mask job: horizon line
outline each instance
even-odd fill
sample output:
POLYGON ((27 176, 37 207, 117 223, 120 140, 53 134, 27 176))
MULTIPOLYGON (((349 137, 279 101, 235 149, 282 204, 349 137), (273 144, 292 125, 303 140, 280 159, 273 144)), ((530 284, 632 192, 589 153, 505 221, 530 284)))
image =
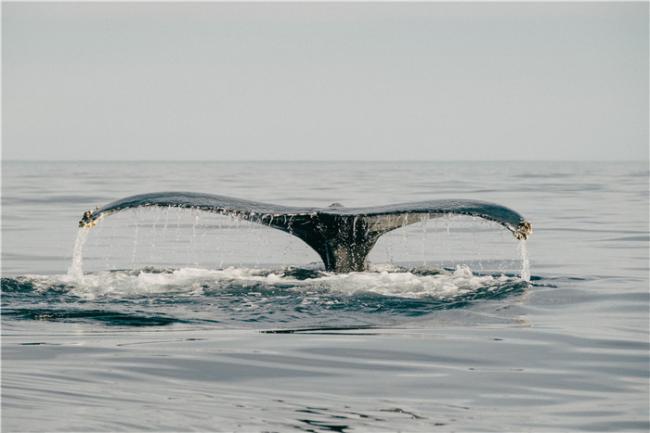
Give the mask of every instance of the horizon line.
POLYGON ((251 162, 256 163, 275 163, 279 162, 290 163, 322 163, 339 162, 362 163, 372 162, 373 163, 384 163, 407 162, 411 163, 430 162, 524 162, 528 163, 533 162, 650 162, 650 160, 643 161, 638 159, 384 159, 380 160, 364 159, 189 159, 185 160, 173 159, 8 159, 0 158, 0 162, 113 162, 151 162, 200 163, 212 162, 233 163, 251 162))

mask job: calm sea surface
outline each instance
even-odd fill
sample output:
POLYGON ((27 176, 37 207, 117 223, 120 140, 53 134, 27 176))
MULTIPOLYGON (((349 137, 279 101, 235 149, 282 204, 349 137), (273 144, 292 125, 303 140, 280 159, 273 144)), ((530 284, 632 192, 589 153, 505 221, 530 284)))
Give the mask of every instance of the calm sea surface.
POLYGON ((539 162, 306 163, 2 162, 2 431, 295 431, 318 432, 471 431, 647 431, 649 427, 649 171, 647 163, 539 162), (382 237, 370 256, 370 272, 338 274, 324 272, 317 254, 296 238, 273 229, 203 212, 171 208, 130 210, 107 217, 89 232, 81 253, 83 274, 69 272, 81 213, 128 195, 158 191, 197 191, 286 205, 324 207, 336 201, 351 207, 447 198, 478 199, 500 203, 522 213, 536 230, 526 244, 517 241, 499 225, 466 217, 440 218, 402 228, 382 237), (529 258, 531 277, 526 279, 526 262, 529 258))

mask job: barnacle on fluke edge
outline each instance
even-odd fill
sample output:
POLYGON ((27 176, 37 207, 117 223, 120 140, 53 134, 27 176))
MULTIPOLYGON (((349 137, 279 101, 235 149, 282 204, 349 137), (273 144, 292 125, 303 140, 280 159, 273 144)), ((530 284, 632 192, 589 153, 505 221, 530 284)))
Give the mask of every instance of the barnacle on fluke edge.
POLYGON ((513 233, 515 237, 519 240, 526 240, 533 232, 532 225, 531 223, 527 221, 523 221, 517 228, 513 233))
POLYGON ((326 208, 307 208, 283 206, 202 193, 184 192, 164 192, 137 195, 118 200, 93 211, 86 211, 79 222, 79 226, 89 228, 94 226, 98 220, 112 213, 131 208, 152 206, 190 208, 226 215, 261 224, 287 232, 301 239, 319 254, 327 270, 338 272, 365 271, 367 267, 367 256, 381 235, 390 231, 421 221, 449 214, 473 216, 496 222, 508 229, 518 240, 526 240, 532 233, 532 225, 518 213, 502 205, 483 201, 450 199, 397 204, 384 206, 357 208, 346 208, 338 203, 326 208))
POLYGON ((96 220, 93 219, 93 212, 89 210, 85 212, 84 213, 79 223, 79 227, 85 227, 87 228, 92 227, 96 224, 96 220))

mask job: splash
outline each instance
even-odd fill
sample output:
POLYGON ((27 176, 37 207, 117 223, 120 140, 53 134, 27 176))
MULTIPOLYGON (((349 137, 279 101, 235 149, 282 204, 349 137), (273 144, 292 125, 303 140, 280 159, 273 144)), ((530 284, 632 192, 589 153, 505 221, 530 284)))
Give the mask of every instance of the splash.
MULTIPOLYGON (((272 323, 299 328, 319 326, 390 326, 440 310, 462 308, 483 300, 491 300, 521 293, 529 285, 515 275, 494 274, 490 275, 474 273, 468 266, 459 266, 454 269, 425 270, 409 269, 385 265, 372 272, 332 273, 313 268, 288 268, 260 269, 232 267, 218 270, 195 268, 165 269, 150 268, 82 273, 80 267, 68 275, 34 275, 2 279, 2 295, 8 303, 2 315, 20 320, 90 321, 119 326, 158 326, 175 323, 201 323, 229 327, 265 327, 272 323)), ((84 236, 80 235, 79 247, 84 236)))
MULTIPOLYGON (((517 284, 520 280, 513 276, 476 274, 468 266, 460 265, 453 270, 440 270, 430 273, 422 274, 388 265, 378 265, 373 272, 355 272, 343 274, 310 270, 306 279, 295 275, 295 268, 279 269, 266 269, 231 267, 220 269, 185 268, 165 270, 151 268, 129 271, 107 271, 83 275, 79 266, 70 293, 85 299, 95 299, 99 297, 124 297, 159 294, 187 295, 191 296, 200 295, 205 291, 227 291, 233 287, 248 287, 272 293, 280 289, 299 297, 314 292, 353 296, 363 293, 391 297, 417 299, 449 299, 472 292, 483 290, 494 290, 505 285, 517 284)), ((56 276, 48 278, 49 284, 55 286, 56 276)))
POLYGON ((520 239, 518 246, 518 250, 520 254, 522 264, 522 268, 520 274, 521 279, 527 282, 530 282, 531 275, 530 272, 530 265, 528 253, 527 248, 527 241, 524 239, 520 239))
POLYGON ((356 272, 344 274, 337 274, 329 273, 319 278, 312 280, 311 284, 315 284, 331 292, 336 292, 351 296, 360 293, 370 293, 383 296, 416 299, 430 298, 442 300, 449 299, 482 289, 493 289, 507 283, 516 283, 516 279, 503 275, 482 275, 476 274, 467 266, 459 265, 452 271, 441 270, 432 275, 419 275, 409 271, 402 271, 392 272, 385 270, 377 272, 356 272))
POLYGON ((72 261, 67 273, 66 277, 74 281, 79 282, 83 282, 83 247, 90 231, 90 227, 80 227, 78 230, 73 250, 72 261))

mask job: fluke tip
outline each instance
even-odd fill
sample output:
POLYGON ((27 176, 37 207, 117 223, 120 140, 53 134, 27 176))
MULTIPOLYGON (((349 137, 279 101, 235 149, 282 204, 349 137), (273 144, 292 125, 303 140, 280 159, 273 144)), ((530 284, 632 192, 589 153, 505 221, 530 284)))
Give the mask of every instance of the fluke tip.
POLYGON ((79 227, 91 228, 92 227, 96 224, 96 222, 93 217, 93 212, 89 210, 85 212, 84 213, 79 223, 79 227))
POLYGON ((533 232, 532 225, 531 223, 527 221, 523 221, 517 228, 515 232, 514 231, 514 236, 519 240, 526 240, 533 232))

